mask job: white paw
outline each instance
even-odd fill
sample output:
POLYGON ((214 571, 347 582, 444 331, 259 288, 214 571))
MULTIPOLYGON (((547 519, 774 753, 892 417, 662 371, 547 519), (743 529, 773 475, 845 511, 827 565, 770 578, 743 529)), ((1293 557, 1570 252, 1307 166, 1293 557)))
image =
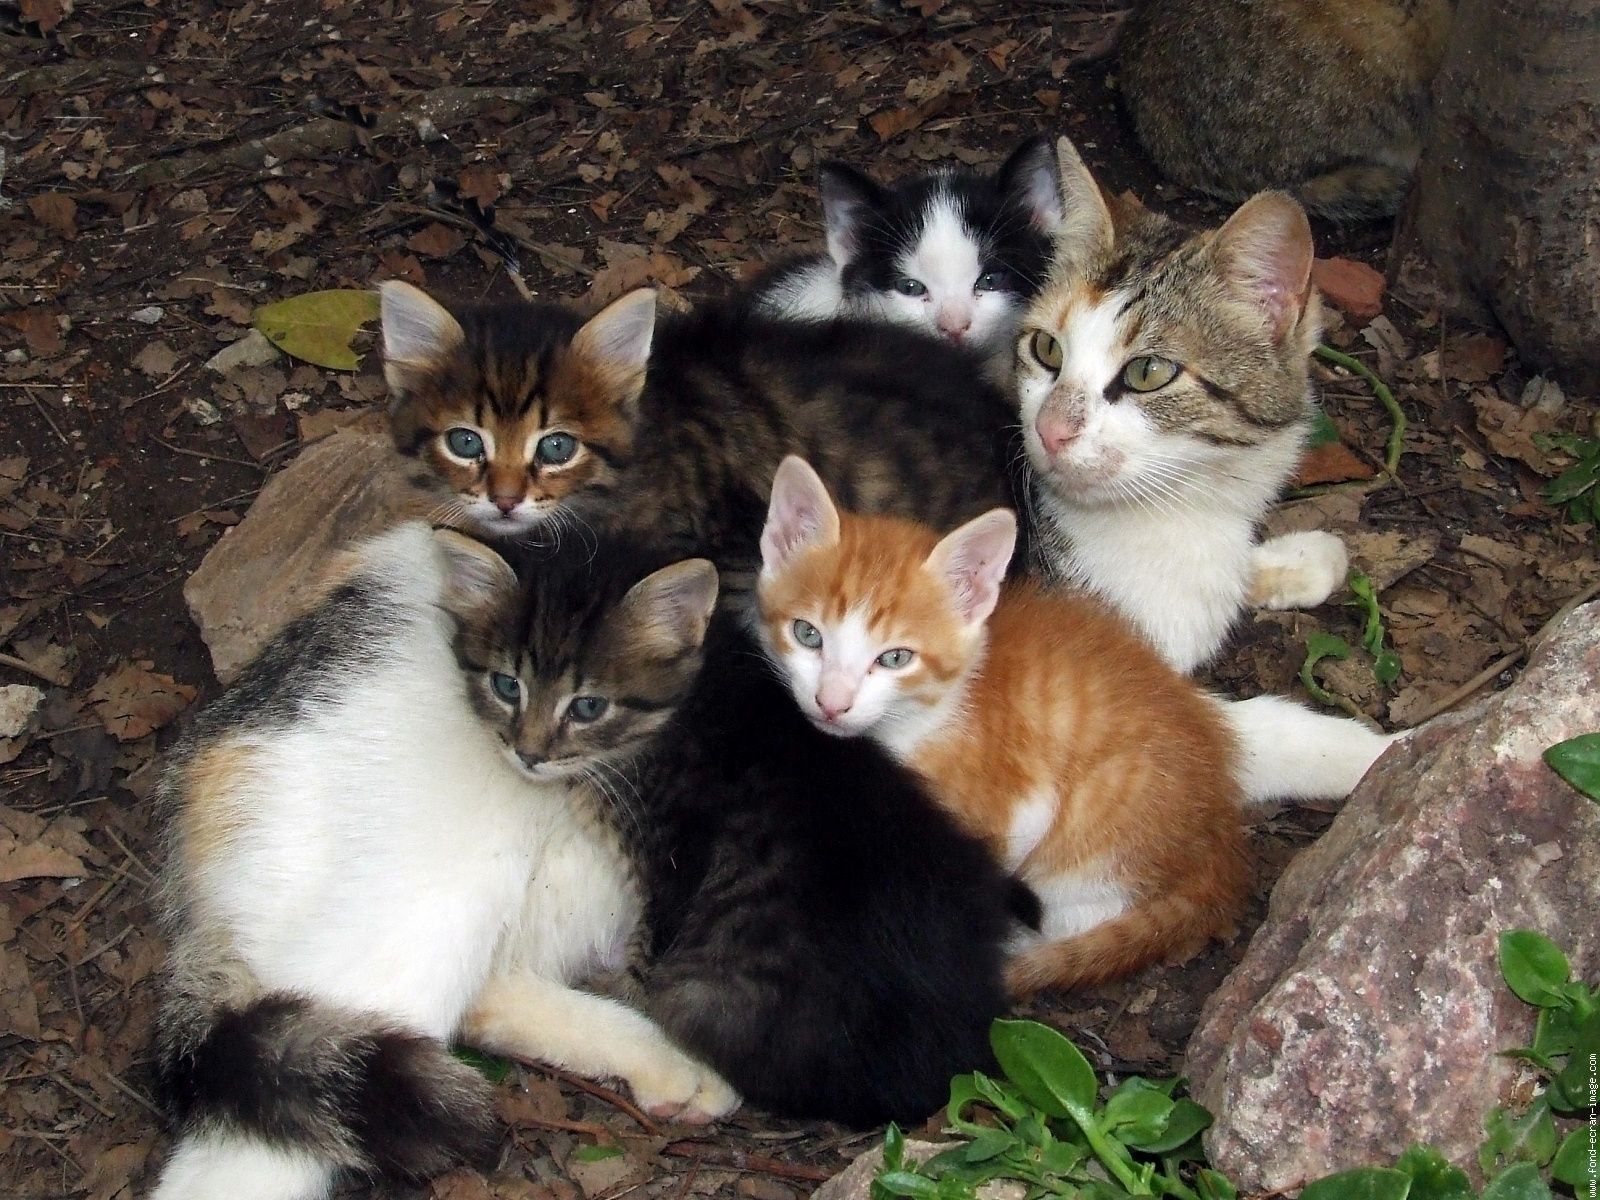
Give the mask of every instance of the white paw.
POLYGON ((1271 538, 1256 546, 1253 558, 1254 576, 1250 598, 1255 605, 1271 609, 1313 608, 1327 601, 1345 582, 1349 567, 1347 549, 1337 536, 1323 531, 1302 531, 1271 538))
POLYGON ((656 1060, 636 1071, 626 1080, 638 1105, 652 1116, 692 1124, 706 1124, 731 1114, 739 1106, 740 1096, 719 1075, 675 1049, 664 1048, 656 1060))

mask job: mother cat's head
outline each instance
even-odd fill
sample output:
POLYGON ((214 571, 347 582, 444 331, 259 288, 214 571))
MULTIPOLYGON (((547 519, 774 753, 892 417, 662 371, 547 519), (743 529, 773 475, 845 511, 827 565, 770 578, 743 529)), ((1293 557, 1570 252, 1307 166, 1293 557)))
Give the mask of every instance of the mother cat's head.
POLYGON ((420 464, 413 480, 438 498, 433 519, 469 526, 491 537, 519 537, 548 522, 557 530, 568 511, 563 505, 579 490, 602 491, 611 488, 634 443, 633 417, 644 383, 655 320, 655 294, 646 288, 626 295, 586 322, 568 309, 551 304, 492 306, 453 313, 414 286, 392 280, 381 287, 385 376, 391 393, 391 427, 398 450, 420 464))

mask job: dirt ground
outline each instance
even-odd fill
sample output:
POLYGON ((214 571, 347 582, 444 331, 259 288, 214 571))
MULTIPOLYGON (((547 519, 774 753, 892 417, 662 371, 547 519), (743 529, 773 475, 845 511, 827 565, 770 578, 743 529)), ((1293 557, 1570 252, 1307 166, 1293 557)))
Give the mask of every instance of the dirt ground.
MULTIPOLYGON (((180 591, 202 556, 299 446, 382 402, 374 361, 342 373, 284 359, 220 375, 203 364, 247 331, 254 306, 307 292, 403 277, 456 297, 561 296, 591 305, 650 280, 691 296, 819 233, 813 166, 829 155, 894 174, 946 161, 991 162, 1036 129, 1069 133, 1110 185, 1201 220, 1223 211, 1158 184, 1117 109, 1114 64, 1101 53, 1120 13, 1112 0, 594 2, 198 0, 23 0, 0 4, 0 684, 42 688, 44 701, 0 745, 0 1193, 14 1197, 125 1197, 142 1191, 164 1143, 150 1089, 151 979, 163 955, 149 905, 156 854, 148 807, 152 759, 217 685, 180 591)), ((1329 527, 1347 536, 1379 592, 1399 679, 1378 683, 1356 607, 1256 616, 1214 672, 1226 691, 1306 693, 1296 678, 1310 633, 1335 633, 1356 649, 1318 672, 1339 701, 1394 728, 1419 720, 1466 688, 1503 685, 1545 621, 1600 580, 1592 526, 1566 526, 1538 489, 1571 461, 1534 435, 1589 431, 1594 406, 1532 381, 1502 341, 1386 298, 1376 319, 1344 316, 1329 336, 1389 380, 1409 421, 1397 482, 1377 475, 1391 423, 1364 383, 1329 377, 1323 400, 1341 439, 1317 452, 1301 482, 1334 485, 1284 505, 1274 527, 1329 527)), ((489 1172, 459 1171, 402 1195, 577 1199, 713 1194, 791 1200, 837 1169, 872 1136, 743 1113, 714 1133, 655 1127, 608 1096, 547 1071, 516 1068, 501 1088, 505 1138, 489 1172)), ((1259 823, 1260 889, 1241 936, 1187 964, 1034 1007, 1109 1070, 1172 1073, 1205 996, 1240 955, 1281 867, 1327 825, 1327 814, 1294 810, 1259 823)), ((1387 229, 1318 230, 1320 252, 1383 265, 1387 229)))

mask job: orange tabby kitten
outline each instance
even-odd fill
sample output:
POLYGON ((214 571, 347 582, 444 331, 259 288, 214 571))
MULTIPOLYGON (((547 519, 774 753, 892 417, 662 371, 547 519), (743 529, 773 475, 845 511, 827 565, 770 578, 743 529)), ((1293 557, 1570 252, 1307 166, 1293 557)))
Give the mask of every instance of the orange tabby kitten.
POLYGON ((1044 908, 1040 935, 1019 949, 1008 975, 1017 993, 1120 977, 1158 959, 1184 957, 1233 924, 1251 876, 1239 811, 1238 752, 1225 709, 1179 673, 1096 599, 1044 590, 1030 580, 1003 581, 1017 532, 1010 510, 993 509, 944 537, 912 521, 839 513, 817 475, 801 458, 789 457, 776 473, 764 535, 759 593, 763 637, 770 656, 785 672, 799 706, 819 729, 842 736, 870 736, 922 776, 935 794, 1037 892, 1044 908))

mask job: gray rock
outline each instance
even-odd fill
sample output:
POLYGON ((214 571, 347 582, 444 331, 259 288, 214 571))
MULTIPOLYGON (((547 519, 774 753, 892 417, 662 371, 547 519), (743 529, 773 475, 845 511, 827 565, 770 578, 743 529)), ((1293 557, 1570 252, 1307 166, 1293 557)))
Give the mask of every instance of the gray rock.
POLYGON ((1532 928, 1556 940, 1588 978, 1600 972, 1600 806, 1577 794, 1541 761, 1546 747, 1600 726, 1600 603, 1576 610, 1543 644, 1515 686, 1462 712, 1438 718, 1388 753, 1371 771, 1323 838, 1294 861, 1273 892, 1269 915, 1239 966, 1209 1000, 1187 1051, 1186 1071, 1198 1099, 1218 1115, 1206 1141, 1214 1163, 1250 1192, 1296 1189, 1305 1180, 1357 1165, 1389 1163, 1412 1143, 1428 1142, 1476 1175, 1475 1153, 1486 1112, 1510 1099, 1521 1068, 1495 1053, 1531 1038, 1534 1012, 1505 989, 1498 970, 1497 935, 1513 928, 1532 928))
POLYGON ((217 676, 226 684, 280 627, 316 599, 340 551, 359 538, 375 534, 406 517, 423 515, 425 509, 406 480, 403 464, 386 436, 341 429, 307 448, 283 470, 271 478, 243 520, 223 535, 185 585, 184 597, 210 651, 217 676))

